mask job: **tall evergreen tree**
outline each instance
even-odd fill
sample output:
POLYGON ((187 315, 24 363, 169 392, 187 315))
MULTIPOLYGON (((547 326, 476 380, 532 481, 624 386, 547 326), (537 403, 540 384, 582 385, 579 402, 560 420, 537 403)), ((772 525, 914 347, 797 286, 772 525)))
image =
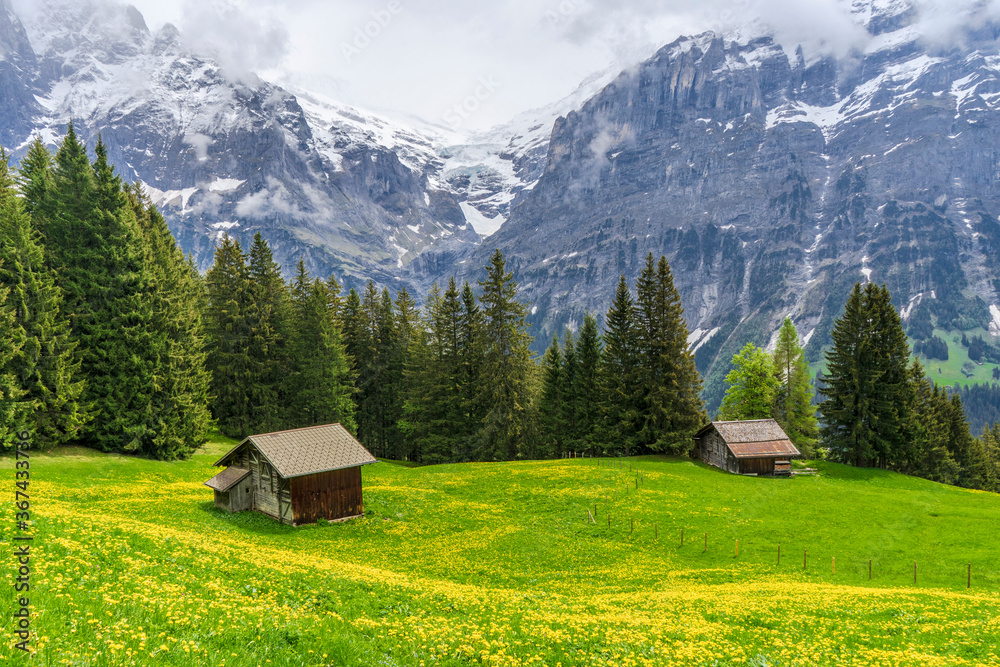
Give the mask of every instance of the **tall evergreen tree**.
POLYGON ((252 393, 251 386, 255 379, 254 366, 249 356, 251 333, 249 314, 251 307, 250 280, 245 257, 238 241, 227 234, 216 248, 214 262, 206 276, 207 307, 206 314, 206 327, 208 334, 208 349, 207 366, 211 374, 212 409, 220 431, 227 436, 241 439, 255 432, 251 411, 252 393))
POLYGON ((290 309, 291 335, 289 342, 290 364, 286 379, 287 385, 283 393, 287 397, 288 407, 286 414, 287 426, 295 428, 330 423, 340 423, 349 430, 355 430, 352 378, 348 361, 339 329, 336 325, 331 310, 328 284, 311 278, 300 258, 291 287, 290 309))
POLYGON ((352 287, 349 291, 340 314, 340 318, 344 339, 345 347, 357 385, 360 368, 367 364, 368 351, 370 334, 369 334, 363 317, 360 294, 352 287))
POLYGON ((605 319, 604 342, 604 352, 602 356, 601 374, 604 399, 602 405, 602 441, 616 453, 620 451, 628 457, 637 445, 642 399, 639 376, 640 368, 636 309, 626 281, 623 274, 619 280, 614 299, 605 319))
POLYGON ((913 392, 914 421, 907 428, 909 439, 904 450, 896 449, 892 454, 892 467, 899 471, 944 483, 954 483, 960 468, 950 453, 947 444, 949 433, 947 418, 948 401, 943 391, 927 378, 924 370, 918 359, 914 359, 908 371, 913 392))
POLYGON ((332 273, 328 278, 325 284, 325 288, 328 300, 328 306, 332 319, 336 324, 338 329, 342 331, 343 327, 340 318, 344 303, 344 299, 341 295, 342 287, 332 273))
POLYGON ((524 441, 528 428, 530 357, 529 347, 531 338, 526 329, 526 309, 517 299, 517 285, 512 274, 506 270, 505 260, 498 249, 491 256, 486 279, 480 282, 483 292, 480 298, 483 311, 483 376, 490 380, 481 384, 484 405, 488 406, 480 436, 479 452, 483 459, 511 460, 531 444, 524 441))
POLYGON ((687 330, 680 297, 674 285, 672 273, 664 256, 656 264, 650 252, 637 284, 638 339, 641 383, 645 398, 639 442, 648 450, 656 452, 683 453, 689 451, 695 433, 707 418, 700 397, 701 379, 695 367, 694 356, 687 346, 687 330))
POLYGON ((71 244, 62 243, 56 256, 65 263, 56 268, 61 279, 71 276, 67 297, 76 299, 77 317, 73 325, 82 355, 81 371, 86 379, 84 400, 94 406, 94 416, 85 435, 90 444, 104 451, 121 451, 163 457, 156 440, 163 428, 162 412, 152 402, 157 385, 162 379, 161 357, 166 353, 155 330, 153 307, 154 278, 149 269, 144 239, 133 211, 126 198, 121 181, 107 160, 107 149, 99 140, 95 148, 96 158, 89 177, 74 172, 86 162, 86 153, 71 135, 66 137, 57 157, 56 186, 56 220, 61 228, 70 231, 71 244), (70 250, 72 243, 82 244, 93 242, 94 246, 70 250), (84 198, 85 207, 72 198, 77 193, 84 198))
POLYGON ((288 357, 289 309, 287 288, 269 245, 259 232, 254 235, 249 253, 248 270, 249 280, 247 318, 250 336, 247 350, 252 379, 249 387, 251 423, 255 432, 268 432, 286 428, 289 424, 284 408, 288 404, 283 392, 285 374, 290 364, 288 357))
POLYGON ((30 429, 36 447, 47 448, 76 439, 87 420, 87 414, 79 399, 85 386, 79 372, 80 363, 74 356, 75 344, 69 340, 68 323, 61 313, 62 294, 56 282, 54 273, 46 266, 41 241, 15 192, 13 180, 8 169, 7 156, 0 150, 0 289, 8 289, 8 303, 14 314, 14 328, 23 335, 23 345, 8 367, 24 392, 23 399, 31 410, 25 422, 30 429))
POLYGON ((812 458, 815 454, 815 446, 818 435, 818 428, 808 367, 804 357, 803 350, 799 343, 797 330, 789 317, 786 317, 781 327, 773 356, 774 367, 778 376, 779 384, 775 397, 773 416, 777 420, 791 440, 805 457, 812 458))
POLYGON ((483 311, 470 284, 465 280, 461 293, 461 315, 459 323, 459 346, 458 359, 459 363, 458 384, 461 401, 460 426, 457 431, 456 454, 459 460, 468 460, 473 457, 476 445, 474 441, 482 426, 487 407, 483 400, 485 395, 480 389, 484 376, 484 364, 485 352, 484 333, 485 327, 483 311))
POLYGON ((728 373, 725 379, 727 387, 719 412, 719 420, 754 420, 771 418, 779 385, 772 358, 767 352, 751 343, 747 343, 732 359, 733 370, 728 373))
POLYGON ((402 413, 402 399, 401 394, 405 356, 402 331, 397 320, 393 301, 387 288, 383 288, 380 296, 377 323, 377 357, 379 365, 380 382, 378 389, 379 398, 377 415, 383 447, 388 456, 398 459, 405 458, 405 453, 402 449, 402 437, 397 425, 402 413))
POLYGON ((21 388, 12 365, 19 353, 24 340, 24 333, 16 323, 13 310, 7 302, 9 292, 7 288, 0 287, 0 360, 0 451, 8 450, 15 442, 17 432, 24 428, 29 417, 31 404, 24 400, 24 392, 21 388))
MULTIPOLYGON (((358 439, 377 456, 390 457, 390 434, 387 430, 388 421, 386 411, 390 406, 389 392, 393 391, 392 380, 395 329, 389 300, 388 309, 373 281, 369 280, 361 299, 358 322, 353 323, 352 342, 358 355, 355 359, 356 369, 358 439)), ((346 311, 353 307, 349 297, 346 311)))
POLYGON ((428 463, 442 463, 451 460, 451 445, 443 431, 447 428, 446 420, 439 414, 445 399, 441 397, 448 391, 447 380, 443 377, 442 360, 443 353, 439 327, 436 322, 441 306, 441 293, 436 281, 432 286, 426 300, 423 318, 424 326, 416 326, 410 342, 408 364, 404 366, 405 388, 402 412, 398 425, 403 437, 405 448, 412 460, 428 463))
POLYGON ((560 348, 558 336, 554 336, 551 344, 547 349, 543 359, 543 368, 542 387, 539 399, 539 408, 543 441, 543 446, 547 456, 557 456, 563 451, 562 402, 563 385, 562 387, 563 356, 560 348))
POLYGON ((52 156, 40 138, 36 138, 31 144, 27 153, 21 162, 18 179, 19 189, 22 196, 24 209, 29 216, 39 219, 52 214, 54 181, 52 156))
POLYGON ((597 446, 600 415, 600 386, 599 375, 602 350, 602 341, 598 331, 596 319, 592 314, 586 313, 576 345, 577 369, 574 380, 576 386, 574 392, 576 425, 574 449, 590 452, 597 446))
POLYGON ((427 463, 442 463, 460 457, 466 429, 463 419, 462 381, 463 373, 460 350, 462 306, 456 282, 452 277, 443 296, 435 282, 425 302, 424 327, 418 327, 410 344, 410 354, 407 370, 406 394, 407 399, 401 424, 414 457, 427 463))
POLYGON ((186 458, 205 442, 211 419, 209 408, 210 375, 206 368, 206 344, 203 318, 203 288, 200 277, 178 246, 163 217, 145 196, 138 185, 125 191, 143 236, 147 252, 147 262, 154 287, 152 294, 153 331, 157 339, 159 376, 150 403, 158 422, 150 445, 155 456, 162 459, 186 458))
POLYGON ((835 323, 832 333, 833 347, 826 354, 828 369, 824 387, 820 390, 825 399, 820 408, 824 418, 822 435, 833 459, 859 466, 887 466, 891 459, 908 458, 905 453, 913 434, 909 434, 914 396, 907 367, 909 350, 898 314, 890 302, 888 289, 869 283, 863 288, 857 283, 847 302, 844 315, 835 323))
POLYGON ((561 411, 558 424, 563 434, 564 445, 569 449, 574 449, 577 445, 578 434, 577 407, 578 402, 576 393, 579 388, 577 377, 579 369, 579 362, 577 356, 575 335, 568 327, 564 333, 562 352, 562 367, 560 375, 560 405, 561 411))

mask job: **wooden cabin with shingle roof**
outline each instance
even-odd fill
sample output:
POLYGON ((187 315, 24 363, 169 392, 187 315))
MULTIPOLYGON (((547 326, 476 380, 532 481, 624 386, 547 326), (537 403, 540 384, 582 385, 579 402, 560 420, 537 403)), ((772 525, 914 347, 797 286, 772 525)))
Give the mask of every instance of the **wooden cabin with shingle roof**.
POLYGON ((736 474, 752 474, 764 476, 782 475, 787 476, 791 474, 790 460, 801 454, 774 419, 712 422, 701 429, 695 436, 695 457, 709 464, 736 474))
POLYGON ((295 525, 314 523, 322 518, 329 520, 352 518, 363 514, 361 467, 377 461, 340 423, 248 436, 213 465, 228 467, 204 484, 215 490, 215 506, 231 512, 252 510, 262 512, 284 523, 295 525))

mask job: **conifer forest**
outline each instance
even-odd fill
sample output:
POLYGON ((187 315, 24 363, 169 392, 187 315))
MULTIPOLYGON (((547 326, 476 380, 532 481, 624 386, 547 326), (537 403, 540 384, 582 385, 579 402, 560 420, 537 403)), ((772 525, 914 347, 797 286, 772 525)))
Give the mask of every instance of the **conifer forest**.
MULTIPOLYGON (((163 218, 138 185, 126 184, 109 163, 106 146, 99 140, 90 155, 71 127, 54 155, 37 139, 16 172, 0 157, 0 434, 7 445, 19 430, 30 429, 42 449, 72 443, 100 450, 165 460, 188 458, 215 428, 228 438, 334 422, 344 424, 376 457, 428 464, 450 462, 689 453, 695 433, 711 419, 776 419, 803 454, 858 466, 884 468, 961 486, 1000 492, 1000 422, 986 423, 979 438, 971 431, 962 400, 980 402, 980 389, 950 392, 932 383, 911 346, 886 286, 857 283, 834 326, 821 377, 813 381, 795 326, 786 318, 771 352, 748 343, 733 357, 724 399, 715 415, 706 410, 679 294, 667 259, 649 254, 634 286, 620 276, 611 306, 552 339, 544 355, 536 359, 516 278, 497 249, 475 283, 451 279, 421 296, 368 283, 345 292, 336 276, 312 276, 300 259, 287 281, 266 239, 258 233, 248 249, 226 234, 217 241, 213 266, 204 275, 181 253, 163 218)), ((941 354, 935 345, 915 352, 941 354)))

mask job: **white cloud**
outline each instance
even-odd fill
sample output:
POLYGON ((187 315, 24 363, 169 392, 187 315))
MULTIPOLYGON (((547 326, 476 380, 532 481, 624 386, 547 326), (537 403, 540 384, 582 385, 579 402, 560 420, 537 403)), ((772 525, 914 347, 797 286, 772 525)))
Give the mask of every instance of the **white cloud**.
MULTIPOLYGON (((502 0, 472 3, 462 0, 131 0, 143 13, 151 30, 171 21, 179 27, 187 43, 198 50, 215 54, 229 74, 247 78, 256 72, 272 80, 295 82, 351 104, 437 120, 473 95, 485 77, 503 83, 462 122, 462 129, 484 128, 505 121, 524 109, 545 105, 570 93, 583 78, 610 65, 625 69, 682 35, 712 30, 727 32, 754 23, 773 32, 790 52, 801 43, 808 57, 829 53, 843 55, 863 46, 868 37, 850 13, 852 0, 544 0, 502 0), (345 45, 356 51, 345 57, 345 45)), ((921 29, 930 41, 946 43, 962 38, 964 29, 1000 17, 1000 0, 913 0, 921 29)), ((29 11, 35 0, 13 0, 19 11, 29 11)), ((870 0, 888 7, 896 0, 870 0)))

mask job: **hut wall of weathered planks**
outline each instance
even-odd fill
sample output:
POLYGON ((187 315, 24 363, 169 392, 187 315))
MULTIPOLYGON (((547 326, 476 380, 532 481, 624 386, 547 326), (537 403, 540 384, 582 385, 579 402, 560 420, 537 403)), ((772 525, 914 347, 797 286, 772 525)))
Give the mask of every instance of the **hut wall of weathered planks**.
POLYGON ((228 491, 222 492, 215 490, 215 506, 230 512, 239 512, 253 509, 253 500, 254 496, 250 476, 235 484, 228 491))
POLYGON ((352 467, 299 477, 291 478, 290 496, 295 524, 313 523, 322 518, 330 520, 362 515, 363 511, 362 480, 360 467, 352 467))
POLYGON ((748 459, 738 459, 739 471, 742 474, 773 475, 774 471, 774 458, 750 458, 748 459))

